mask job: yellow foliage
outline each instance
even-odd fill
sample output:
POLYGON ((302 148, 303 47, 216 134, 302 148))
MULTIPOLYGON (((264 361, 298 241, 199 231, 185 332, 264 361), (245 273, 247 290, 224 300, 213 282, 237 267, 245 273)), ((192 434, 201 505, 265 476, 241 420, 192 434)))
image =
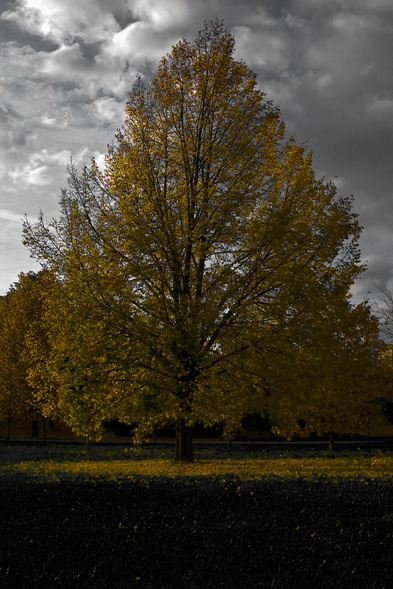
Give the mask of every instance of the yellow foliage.
POLYGON ((101 419, 115 417, 140 424, 143 431, 167 423, 184 424, 225 422, 229 433, 237 429, 244 412, 272 413, 276 426, 290 434, 306 407, 311 409, 306 416, 313 428, 331 416, 317 409, 321 397, 329 396, 331 404, 352 407, 348 402, 368 347, 366 336, 375 329, 367 310, 352 310, 348 290, 361 269, 358 242, 360 229, 349 198, 338 198, 334 184, 315 179, 311 154, 286 136, 279 112, 258 88, 255 74, 243 63, 234 59, 234 37, 218 21, 204 27, 193 43, 181 40, 161 62, 150 84, 138 79, 127 102, 125 125, 107 154, 105 170, 99 170, 94 160, 79 173, 72 164, 69 169, 69 189, 62 194, 60 220, 25 226, 25 243, 56 272, 62 284, 62 295, 52 308, 58 329, 52 363, 60 381, 59 408, 75 431, 99 438, 101 419))
POLYGON ((330 480, 357 479, 368 479, 393 480, 393 456, 376 456, 372 457, 356 456, 338 457, 334 460, 322 457, 304 458, 284 458, 233 460, 201 460, 193 464, 176 463, 169 460, 130 460, 98 461, 66 462, 46 461, 24 462, 0 467, 0 477, 12 472, 18 472, 30 476, 52 480, 60 480, 64 477, 74 477, 104 478, 114 480, 157 477, 175 478, 196 477, 208 477, 219 478, 229 476, 240 480, 258 480, 268 478, 286 479, 291 478, 310 480, 326 477, 330 480))

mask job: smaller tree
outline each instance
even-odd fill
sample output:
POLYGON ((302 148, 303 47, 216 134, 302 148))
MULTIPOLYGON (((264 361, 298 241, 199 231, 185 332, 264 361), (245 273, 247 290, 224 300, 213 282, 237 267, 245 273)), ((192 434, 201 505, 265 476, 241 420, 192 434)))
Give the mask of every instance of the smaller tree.
POLYGON ((0 419, 7 422, 7 440, 9 440, 11 435, 11 425, 13 420, 27 417, 29 412, 28 408, 31 403, 31 391, 25 378, 25 373, 20 361, 20 354, 22 346, 21 339, 21 334, 17 324, 18 318, 15 314, 14 302, 15 296, 14 291, 10 291, 8 294, 0 299, 0 419))
POLYGON ((378 318, 381 337, 385 344, 393 344, 393 291, 386 283, 380 282, 377 285, 378 299, 375 303, 373 308, 375 316, 378 318))
POLYGON ((18 282, 12 286, 6 296, 2 298, 0 310, 0 360, 1 372, 0 379, 2 414, 8 418, 8 438, 10 434, 10 426, 12 418, 22 418, 28 416, 34 421, 40 417, 42 421, 43 442, 45 442, 45 417, 53 415, 54 407, 55 386, 48 374, 43 372, 43 368, 49 356, 50 348, 48 337, 43 320, 46 291, 49 287, 49 273, 43 272, 36 274, 32 272, 27 274, 20 273, 18 282))
POLYGON ((377 321, 371 316, 369 308, 364 304, 353 307, 347 302, 341 301, 348 308, 337 314, 338 307, 325 309, 320 315, 320 320, 310 324, 308 331, 308 342, 295 353, 296 357, 292 371, 294 378, 289 380, 287 390, 280 395, 280 403, 274 409, 276 424, 275 431, 289 436, 296 435, 306 436, 315 431, 320 435, 328 432, 332 438, 336 433, 369 435, 371 423, 381 415, 381 403, 388 393, 391 370, 381 356, 381 343, 379 338, 377 321))
POLYGON ((116 343, 106 331, 105 326, 85 314, 72 313, 73 320, 69 322, 71 300, 64 297, 63 291, 60 296, 56 296, 49 308, 47 318, 52 326, 51 339, 52 349, 48 368, 58 381, 57 400, 57 409, 61 418, 78 435, 85 436, 87 451, 91 450, 91 442, 100 440, 105 432, 102 422, 117 418, 122 413, 121 400, 122 396, 119 375, 117 370, 117 383, 112 381, 113 365, 111 357, 117 354, 116 343))
POLYGON ((23 357, 26 367, 27 381, 33 392, 34 400, 41 413, 43 437, 46 430, 45 419, 57 417, 57 377, 50 369, 50 362, 52 346, 51 338, 52 326, 48 323, 47 312, 49 300, 58 289, 54 275, 47 271, 42 271, 36 274, 21 275, 19 284, 26 304, 34 311, 31 315, 25 332, 23 357))

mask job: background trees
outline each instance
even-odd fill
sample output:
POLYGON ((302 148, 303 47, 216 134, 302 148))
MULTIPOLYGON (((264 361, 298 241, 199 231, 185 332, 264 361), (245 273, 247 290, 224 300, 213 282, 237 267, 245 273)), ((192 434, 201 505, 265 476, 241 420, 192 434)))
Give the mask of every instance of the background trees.
POLYGON ((14 295, 9 294, 8 296, 1 297, 0 302, 0 409, 1 420, 7 422, 7 439, 9 439, 11 430, 11 425, 13 418, 19 418, 26 415, 27 411, 27 405, 31 399, 30 391, 25 376, 25 372, 18 369, 18 362, 22 345, 19 331, 16 324, 16 318, 13 312, 13 301, 14 295))
POLYGON ((29 417, 34 423, 39 417, 42 421, 43 442, 45 438, 45 417, 52 417, 56 410, 56 390, 53 375, 49 373, 47 364, 51 351, 48 326, 45 320, 45 301, 53 283, 53 278, 48 272, 20 274, 18 282, 12 286, 7 295, 0 300, 0 397, 1 417, 8 420, 8 438, 10 434, 11 420, 14 418, 29 417))
MULTIPOLYGON (((234 37, 218 22, 205 26, 193 43, 183 40, 160 63, 156 74, 148 85, 138 78, 127 104, 125 125, 107 156, 105 171, 99 171, 94 161, 80 173, 71 165, 69 171, 69 189, 62 192, 60 220, 25 225, 25 241, 34 255, 58 275, 67 301, 62 336, 68 350, 58 348, 62 382, 73 400, 69 406, 90 408, 99 415, 102 408, 146 428, 156 424, 177 423, 176 459, 192 460, 191 426, 197 421, 209 424, 225 421, 227 429, 236 428, 245 411, 262 411, 266 404, 278 406, 289 389, 298 406, 310 400, 309 382, 322 362, 315 354, 322 349, 315 326, 335 316, 342 339, 341 318, 360 330, 367 326, 366 310, 360 324, 348 301, 349 286, 360 271, 358 245, 359 228, 348 198, 337 198, 335 186, 315 178, 310 154, 287 138, 278 112, 258 88, 255 76, 244 63, 233 59, 234 37)), ((337 348, 334 338, 326 336, 323 348, 337 348)), ((356 346, 367 346, 366 339, 359 337, 356 346)), ((277 419, 283 420, 283 412, 277 410, 277 419)))
POLYGON ((381 420, 381 409, 391 386, 392 376, 391 367, 384 361, 382 351, 383 345, 379 338, 379 327, 376 319, 370 317, 369 308, 365 305, 351 306, 348 301, 343 300, 334 307, 327 306, 319 316, 309 317, 306 322, 307 330, 313 332, 308 345, 299 348, 296 356, 299 368, 294 374, 295 380, 290 379, 285 391, 277 394, 278 402, 274 402, 272 408, 273 419, 278 412, 277 424, 274 431, 287 435, 308 435, 315 431, 320 435, 327 433, 357 434, 370 435, 370 426, 381 420), (303 386, 296 383, 296 374, 303 380, 303 386))

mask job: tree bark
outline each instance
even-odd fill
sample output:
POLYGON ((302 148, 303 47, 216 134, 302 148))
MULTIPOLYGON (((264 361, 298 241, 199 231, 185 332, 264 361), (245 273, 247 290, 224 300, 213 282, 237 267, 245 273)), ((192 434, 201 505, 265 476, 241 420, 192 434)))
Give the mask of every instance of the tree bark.
POLYGON ((42 445, 45 446, 47 445, 46 434, 46 421, 44 416, 41 416, 42 435, 42 445))
POLYGON ((192 426, 187 426, 184 418, 179 418, 179 419, 176 425, 175 455, 175 461, 194 462, 194 455, 192 435, 192 426))
POLYGON ((10 440, 11 430, 12 414, 11 410, 12 402, 12 398, 11 393, 9 393, 8 402, 8 410, 7 429, 7 442, 11 441, 10 440))
POLYGON ((39 437, 38 420, 36 419, 32 419, 31 426, 31 437, 33 438, 37 438, 39 437))

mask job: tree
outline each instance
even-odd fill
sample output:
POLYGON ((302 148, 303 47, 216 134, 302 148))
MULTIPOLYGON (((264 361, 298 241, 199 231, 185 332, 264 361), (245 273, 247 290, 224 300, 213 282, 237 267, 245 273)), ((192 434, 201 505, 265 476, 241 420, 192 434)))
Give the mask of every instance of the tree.
MULTIPOLYGON (((64 296, 64 287, 59 285, 57 296, 51 298, 46 318, 51 328, 51 352, 46 366, 53 378, 57 379, 57 410, 62 420, 78 434, 86 437, 86 450, 91 451, 91 442, 100 440, 104 433, 103 422, 117 417, 120 407, 121 394, 118 382, 116 387, 111 380, 111 344, 117 342, 94 315, 94 312, 76 310, 71 301, 64 296)), ((120 380, 119 363, 116 363, 117 380, 120 380)))
MULTIPOLYGON (((258 88, 255 75, 243 62, 233 59, 234 37, 218 22, 206 25, 192 44, 182 39, 162 61, 149 85, 138 78, 127 102, 125 125, 107 155, 105 171, 100 171, 94 161, 81 172, 69 166, 69 189, 62 192, 60 219, 46 222, 42 214, 37 224, 24 223, 25 242, 35 257, 59 274, 67 297, 67 330, 75 344, 72 354, 73 376, 79 362, 80 384, 85 365, 99 362, 100 394, 96 406, 104 402, 104 387, 115 401, 117 416, 145 427, 174 422, 177 429, 176 460, 192 460, 192 424, 199 420, 207 425, 225 421, 227 429, 236 428, 244 412, 260 411, 278 387, 284 356, 289 367, 303 340, 304 322, 319 316, 326 304, 345 312, 339 303, 348 298, 349 287, 360 271, 358 241, 360 229, 348 198, 337 198, 334 184, 314 178, 311 154, 286 136, 278 111, 258 88), (96 338, 90 354, 84 344, 87 329, 96 338)), ((94 387, 84 387, 94 404, 94 387)))
POLYGON ((380 325, 381 337, 385 343, 391 345, 393 337, 393 291, 386 283, 380 282, 377 285, 378 299, 374 305, 374 313, 378 320, 380 325))
POLYGON ((320 435, 327 433, 331 434, 331 440, 335 433, 369 435, 372 423, 382 419, 382 405, 387 396, 392 374, 391 370, 381 356, 382 344, 379 338, 378 322, 371 315, 369 307, 365 304, 350 306, 349 301, 341 300, 341 309, 337 303, 334 308, 327 306, 319 317, 310 315, 305 323, 309 332, 308 345, 299 347, 293 358, 298 364, 298 369, 294 372, 296 381, 290 380, 285 391, 277 392, 275 405, 272 409, 273 415, 278 413, 276 432, 287 436, 300 435, 304 436, 316 431, 320 435), (296 380, 303 379, 303 385, 299 387, 296 380))
POLYGON ((50 354, 50 346, 47 328, 44 321, 45 299, 50 289, 52 278, 49 272, 31 273, 26 274, 20 273, 18 280, 10 289, 6 296, 2 298, 0 310, 0 379, 2 414, 7 417, 9 438, 11 419, 30 416, 34 423, 39 416, 42 421, 42 430, 43 440, 45 444, 45 417, 53 416, 55 409, 55 384, 45 368, 50 354))
POLYGON ((54 274, 48 271, 42 271, 38 273, 29 272, 26 276, 22 273, 19 277, 18 290, 24 309, 21 313, 24 321, 24 349, 22 355, 26 368, 26 380, 32 391, 35 404, 39 411, 41 417, 43 442, 45 443, 46 429, 46 418, 52 419, 58 415, 58 398, 57 394, 58 384, 55 373, 51 368, 51 358, 54 335, 53 322, 49 322, 48 311, 50 301, 59 299, 59 286, 56 281, 54 274))
POLYGON ((11 435, 11 428, 12 420, 16 418, 25 417, 28 413, 28 405, 31 400, 30 391, 25 378, 25 372, 20 366, 19 361, 21 346, 20 332, 17 328, 17 318, 14 313, 13 303, 14 301, 14 293, 10 292, 5 296, 1 297, 0 302, 0 416, 1 420, 6 420, 7 424, 7 440, 9 440, 11 435))

